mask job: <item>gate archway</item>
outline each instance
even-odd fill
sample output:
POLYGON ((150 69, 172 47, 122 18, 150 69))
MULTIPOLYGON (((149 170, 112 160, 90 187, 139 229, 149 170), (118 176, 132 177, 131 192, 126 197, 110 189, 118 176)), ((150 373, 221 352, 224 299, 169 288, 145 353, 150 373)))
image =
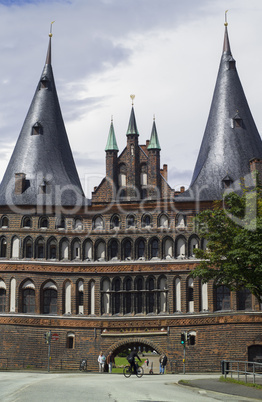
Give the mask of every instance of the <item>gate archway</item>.
POLYGON ((164 354, 168 355, 167 354, 160 346, 149 340, 147 340, 143 338, 130 338, 122 340, 121 340, 113 344, 107 349, 106 354, 108 354, 111 350, 115 356, 116 355, 123 351, 129 349, 133 350, 135 348, 139 351, 143 352, 144 350, 147 351, 155 351, 158 355, 164 354))

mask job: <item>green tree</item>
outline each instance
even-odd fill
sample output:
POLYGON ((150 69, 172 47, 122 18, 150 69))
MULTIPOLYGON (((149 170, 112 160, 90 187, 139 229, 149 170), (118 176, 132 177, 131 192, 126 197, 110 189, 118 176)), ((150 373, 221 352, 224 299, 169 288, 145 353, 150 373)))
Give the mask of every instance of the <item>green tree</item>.
POLYGON ((215 202, 213 210, 206 210, 200 213, 196 219, 196 224, 198 229, 199 235, 207 240, 207 246, 206 250, 199 249, 195 250, 196 257, 202 259, 192 276, 201 278, 205 282, 213 279, 215 284, 219 285, 223 284, 233 290, 239 290, 246 287, 258 299, 261 304, 262 300, 262 200, 260 188, 256 188, 252 191, 244 191, 242 196, 232 193, 226 196, 223 202, 215 202))

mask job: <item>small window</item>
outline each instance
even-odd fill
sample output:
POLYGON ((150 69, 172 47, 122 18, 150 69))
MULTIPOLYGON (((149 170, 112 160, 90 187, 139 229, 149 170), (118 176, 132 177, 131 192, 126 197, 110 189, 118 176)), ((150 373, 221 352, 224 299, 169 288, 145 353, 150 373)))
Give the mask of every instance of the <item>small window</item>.
POLYGON ((74 349, 75 347, 75 334, 73 333, 68 333, 67 336, 67 348, 70 349, 74 349))
POLYGON ((83 228, 83 224, 81 220, 82 219, 75 219, 74 225, 74 229, 77 230, 82 230, 83 228))
POLYGON ((38 121, 37 124, 36 122, 32 128, 32 135, 39 135, 41 134, 42 136, 43 132, 43 128, 42 126, 38 121))
POLYGON ((4 228, 10 227, 9 226, 9 221, 7 217, 2 217, 1 223, 1 227, 4 228))
POLYGON ((129 215, 127 218, 127 228, 134 227, 135 225, 135 219, 134 215, 129 215))
POLYGON ((41 228, 48 228, 48 219, 46 217, 42 217, 41 219, 40 217, 39 226, 41 228))
POLYGON ((49 87, 49 81, 47 77, 45 76, 43 77, 42 77, 40 81, 40 85, 39 89, 48 89, 49 87))
POLYGON ((25 228, 31 228, 32 225, 30 217, 25 217, 23 218, 22 227, 25 228))
POLYGON ((190 331, 187 335, 188 345, 193 346, 195 345, 196 341, 196 332, 194 331, 190 331))
POLYGON ((142 227, 150 227, 151 225, 151 219, 150 215, 146 214, 148 215, 144 215, 142 218, 142 227))

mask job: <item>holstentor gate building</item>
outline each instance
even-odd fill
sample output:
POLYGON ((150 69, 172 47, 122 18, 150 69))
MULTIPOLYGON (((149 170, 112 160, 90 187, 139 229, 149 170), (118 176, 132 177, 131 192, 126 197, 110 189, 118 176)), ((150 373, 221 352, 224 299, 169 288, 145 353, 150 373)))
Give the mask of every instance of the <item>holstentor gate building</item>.
POLYGON ((44 335, 49 330, 58 335, 58 340, 52 342, 51 369, 77 368, 81 358, 88 357, 88 369, 96 370, 99 351, 117 353, 123 348, 136 346, 144 350, 155 350, 168 356, 168 370, 174 372, 182 371, 183 348, 180 343, 181 332, 188 331, 191 335, 191 341, 187 348, 186 370, 195 371, 219 370, 222 359, 251 360, 262 354, 262 312, 258 301, 248 292, 235 293, 222 286, 216 287, 191 278, 190 274, 198 263, 194 255, 194 248, 207 246, 194 231, 193 218, 198 211, 212 206, 212 200, 221 199, 225 188, 233 188, 240 178, 247 177, 253 169, 261 171, 262 143, 247 103, 236 69, 236 63, 231 53, 226 23, 223 51, 210 112, 189 190, 176 192, 167 183, 167 165, 160 166, 160 143, 155 120, 152 125, 151 138, 141 146, 133 104, 126 134, 126 148, 119 154, 113 122, 105 139, 106 176, 94 190, 91 200, 87 200, 82 189, 68 140, 57 96, 51 63, 51 34, 44 69, 13 153, 3 178, 0 188, 0 368, 25 367, 46 367, 47 351, 44 335))

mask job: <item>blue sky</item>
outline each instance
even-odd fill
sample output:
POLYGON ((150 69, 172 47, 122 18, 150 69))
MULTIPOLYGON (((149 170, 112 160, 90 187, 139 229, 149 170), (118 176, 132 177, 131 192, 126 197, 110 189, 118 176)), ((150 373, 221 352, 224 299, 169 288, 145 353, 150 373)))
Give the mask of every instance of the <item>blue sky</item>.
POLYGON ((105 172, 105 155, 104 151, 112 114, 120 153, 126 142, 126 133, 131 107, 130 94, 135 94, 135 112, 142 145, 150 136, 154 113, 161 147, 161 164, 167 163, 169 168, 169 181, 172 187, 189 186, 208 115, 222 50, 224 30, 224 11, 228 9, 229 34, 232 52, 237 62, 238 71, 254 118, 260 133, 262 128, 262 97, 260 89, 262 85, 261 61, 262 53, 261 39, 262 35, 262 2, 258 0, 143 0, 123 0, 13 1, 0 1, 0 40, 1 63, 0 90, 0 177, 2 177, 27 112, 44 65, 50 24, 54 19, 52 45, 52 62, 57 89, 67 131, 79 173, 88 196, 92 186, 99 183, 105 172))

